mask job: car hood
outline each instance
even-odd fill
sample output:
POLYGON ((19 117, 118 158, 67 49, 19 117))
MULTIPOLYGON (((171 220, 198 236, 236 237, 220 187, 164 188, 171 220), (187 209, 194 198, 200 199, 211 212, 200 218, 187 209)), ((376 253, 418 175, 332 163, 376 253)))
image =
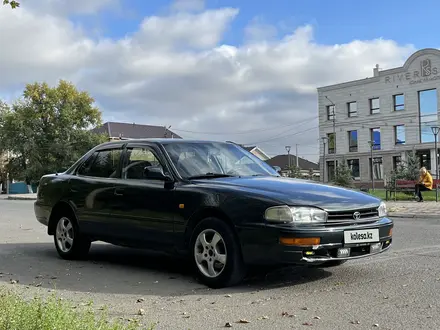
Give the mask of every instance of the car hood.
POLYGON ((253 192, 259 195, 263 195, 270 197, 288 205, 301 205, 316 206, 328 211, 345 210, 351 210, 364 208, 377 207, 380 203, 380 199, 364 193, 344 188, 319 183, 312 181, 280 177, 268 177, 234 177, 196 180, 193 182, 216 188, 228 188, 245 192, 253 192))

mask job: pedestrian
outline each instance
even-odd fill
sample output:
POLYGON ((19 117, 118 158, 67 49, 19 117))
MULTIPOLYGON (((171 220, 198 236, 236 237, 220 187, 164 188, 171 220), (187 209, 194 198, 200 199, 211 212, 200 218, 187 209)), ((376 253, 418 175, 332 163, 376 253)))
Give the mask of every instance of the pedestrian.
POLYGON ((431 191, 432 189, 433 184, 433 180, 431 175, 424 166, 420 170, 420 177, 418 182, 415 187, 415 196, 418 200, 418 202, 423 202, 423 197, 421 193, 423 191, 431 191))

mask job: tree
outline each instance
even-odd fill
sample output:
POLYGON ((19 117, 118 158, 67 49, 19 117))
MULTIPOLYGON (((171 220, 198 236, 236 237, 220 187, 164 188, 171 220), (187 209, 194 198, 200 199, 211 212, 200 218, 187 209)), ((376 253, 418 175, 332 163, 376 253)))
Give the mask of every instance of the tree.
POLYGON ((46 83, 41 83, 28 84, 24 91, 22 99, 14 103, 11 108, 3 107, 0 114, 0 152, 9 151, 11 157, 8 163, 8 170, 13 178, 26 181, 27 185, 37 182, 42 175, 66 169, 88 150, 94 146, 106 140, 105 136, 92 133, 90 129, 101 124, 101 112, 93 105, 94 101, 87 92, 78 91, 74 85, 68 82, 61 80, 57 86, 52 88, 46 83))
POLYGON ((3 0, 3 5, 10 5, 12 9, 18 8, 20 5, 21 4, 17 1, 13 0, 3 0))
POLYGON ((294 165, 289 168, 288 169, 288 177, 295 178, 302 178, 301 169, 298 167, 294 165))
POLYGON ((336 169, 336 176, 334 179, 334 183, 337 185, 345 187, 352 187, 353 185, 353 179, 351 170, 348 166, 345 160, 342 160, 338 165, 336 169))

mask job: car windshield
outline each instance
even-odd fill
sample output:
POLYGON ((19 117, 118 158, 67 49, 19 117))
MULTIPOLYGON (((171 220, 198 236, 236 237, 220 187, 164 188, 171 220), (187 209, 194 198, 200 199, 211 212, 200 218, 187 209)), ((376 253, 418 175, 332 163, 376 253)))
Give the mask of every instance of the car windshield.
POLYGON ((249 152, 240 147, 230 143, 214 142, 175 142, 171 143, 164 143, 164 147, 179 173, 183 178, 193 178, 235 176, 278 176, 278 174, 272 167, 249 152))

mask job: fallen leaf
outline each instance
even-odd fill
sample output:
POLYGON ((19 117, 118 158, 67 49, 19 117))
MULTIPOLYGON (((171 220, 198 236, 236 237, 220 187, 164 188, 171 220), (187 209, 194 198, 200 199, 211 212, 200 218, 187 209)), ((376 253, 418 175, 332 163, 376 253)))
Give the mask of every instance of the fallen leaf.
POLYGON ((356 320, 357 321, 352 321, 349 323, 354 324, 360 324, 360 321, 356 320))
POLYGON ((136 302, 139 303, 143 302, 146 300, 143 298, 138 298, 136 302))
POLYGON ((305 322, 301 325, 310 326, 314 325, 313 324, 309 322, 305 322))
POLYGON ((228 298, 232 297, 230 294, 228 294, 226 295, 224 296, 228 298))
POLYGON ((13 285, 18 283, 18 280, 15 280, 11 279, 10 282, 10 284, 14 284, 13 285))
POLYGON ((233 327, 232 326, 232 324, 228 322, 227 323, 226 322, 224 327, 229 328, 233 327))
POLYGON ((321 318, 319 316, 315 316, 314 319, 320 320, 321 318))
POLYGON ((308 307, 303 307, 302 310, 308 310, 308 307))
POLYGON ((42 283, 39 283, 35 284, 35 287, 41 287, 42 285, 42 283))
POLYGON ((246 324, 251 322, 245 319, 240 319, 237 323, 246 324))
POLYGON ((282 311, 281 316, 289 316, 289 313, 287 312, 283 312, 282 311))
POLYGON ((140 316, 145 315, 145 313, 144 309, 139 309, 138 311, 138 315, 142 315, 140 316))
POLYGON ((375 323, 377 324, 373 324, 373 327, 379 327, 379 324, 375 323))

